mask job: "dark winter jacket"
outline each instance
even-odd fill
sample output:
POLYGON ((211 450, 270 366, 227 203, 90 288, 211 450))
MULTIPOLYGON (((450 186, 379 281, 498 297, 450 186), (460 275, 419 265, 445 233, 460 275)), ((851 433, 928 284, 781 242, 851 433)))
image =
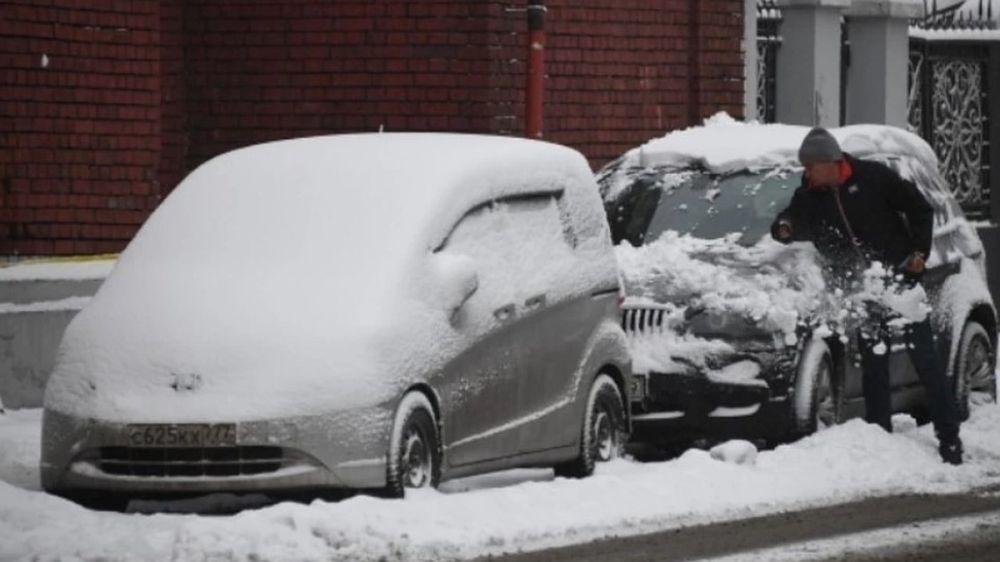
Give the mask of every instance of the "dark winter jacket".
POLYGON ((933 209, 914 184, 905 180, 890 168, 880 163, 858 159, 844 154, 853 171, 849 179, 837 189, 823 190, 809 189, 803 177, 803 185, 797 189, 788 207, 779 213, 771 229, 772 236, 777 240, 777 228, 784 220, 792 229, 792 241, 812 241, 817 249, 832 265, 850 269, 867 266, 871 261, 880 261, 889 268, 899 268, 914 251, 929 255, 932 239, 933 209))

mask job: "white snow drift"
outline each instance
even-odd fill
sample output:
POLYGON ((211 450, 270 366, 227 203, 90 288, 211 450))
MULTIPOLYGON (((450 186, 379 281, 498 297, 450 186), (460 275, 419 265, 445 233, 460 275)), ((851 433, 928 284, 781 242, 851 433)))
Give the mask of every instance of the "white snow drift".
POLYGON ((795 443, 755 455, 747 443, 732 443, 711 453, 695 449, 670 462, 643 464, 622 460, 600 468, 596 476, 583 480, 552 479, 550 471, 515 471, 449 483, 447 490, 471 490, 463 493, 422 492, 398 501, 359 497, 338 503, 316 501, 308 505, 284 503, 227 517, 98 513, 27 488, 37 487, 37 475, 24 472, 36 460, 39 412, 19 412, 0 418, 0 477, 12 483, 0 482, 0 560, 89 561, 288 561, 444 561, 556 546, 610 536, 620 536, 891 494, 961 492, 1000 481, 1000 407, 991 405, 974 408, 972 419, 963 428, 968 463, 960 468, 940 463, 931 427, 916 428, 910 418, 896 416, 896 435, 856 420, 795 443))

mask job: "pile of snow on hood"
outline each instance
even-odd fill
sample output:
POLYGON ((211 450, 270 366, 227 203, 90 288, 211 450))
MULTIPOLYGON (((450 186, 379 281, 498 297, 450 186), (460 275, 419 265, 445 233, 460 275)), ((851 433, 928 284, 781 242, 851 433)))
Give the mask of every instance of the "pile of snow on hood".
POLYGON ((775 346, 796 345, 801 334, 811 332, 817 337, 839 336, 846 341, 846 334, 864 324, 873 310, 872 302, 887 310, 894 326, 925 320, 929 310, 926 293, 919 285, 912 287, 877 263, 863 272, 849 291, 828 288, 820 257, 812 245, 803 243, 784 245, 765 237, 753 247, 738 245, 739 233, 720 239, 707 240, 669 231, 653 242, 636 248, 625 242, 616 248, 627 298, 625 307, 660 309, 665 313, 662 329, 635 332, 631 340, 635 372, 676 372, 686 364, 706 368, 708 358, 734 352, 732 345, 720 339, 706 339, 690 331, 690 319, 703 315, 745 320, 748 324, 777 335, 775 346))

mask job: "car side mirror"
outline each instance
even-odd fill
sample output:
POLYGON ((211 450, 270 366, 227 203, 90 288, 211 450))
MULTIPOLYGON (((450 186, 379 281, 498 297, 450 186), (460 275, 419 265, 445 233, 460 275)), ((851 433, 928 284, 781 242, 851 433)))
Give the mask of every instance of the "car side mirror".
POLYGON ((434 253, 434 267, 437 277, 437 283, 440 293, 440 301, 448 315, 449 319, 453 321, 466 302, 475 294, 479 287, 479 279, 474 260, 468 256, 444 252, 434 253))

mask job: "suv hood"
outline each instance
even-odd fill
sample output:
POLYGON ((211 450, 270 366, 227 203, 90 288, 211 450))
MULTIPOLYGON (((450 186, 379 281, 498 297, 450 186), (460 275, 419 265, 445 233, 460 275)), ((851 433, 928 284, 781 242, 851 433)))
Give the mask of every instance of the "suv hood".
POLYGON ((738 236, 709 240, 668 232, 654 242, 638 247, 625 243, 617 247, 617 256, 622 272, 628 306, 661 305, 670 310, 671 329, 710 334, 762 334, 779 332, 793 343, 798 321, 819 307, 826 286, 814 247, 807 244, 781 245, 766 237, 750 248, 735 243, 738 236))
POLYGON ((693 366, 711 368, 739 355, 741 350, 779 349, 797 343, 799 327, 827 303, 824 278, 815 249, 809 244, 782 245, 766 238, 750 248, 736 244, 736 236, 709 241, 668 231, 654 242, 638 247, 624 243, 616 248, 626 294, 624 326, 632 337, 636 371, 678 372, 693 366))

